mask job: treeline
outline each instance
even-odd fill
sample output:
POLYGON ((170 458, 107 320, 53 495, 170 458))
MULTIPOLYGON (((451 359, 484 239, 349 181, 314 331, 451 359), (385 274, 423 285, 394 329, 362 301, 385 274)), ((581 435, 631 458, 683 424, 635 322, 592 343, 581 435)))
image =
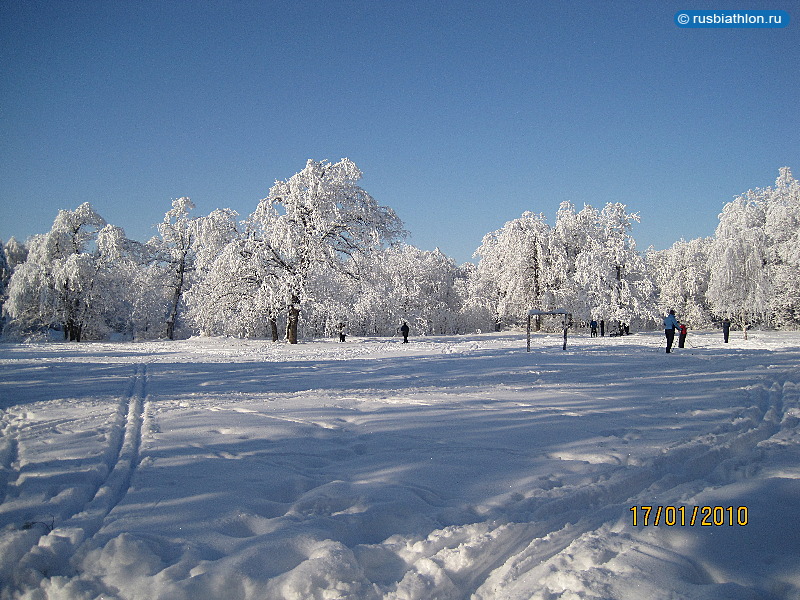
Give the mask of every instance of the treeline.
POLYGON ((659 316, 671 307, 693 328, 708 327, 726 317, 739 324, 795 329, 800 323, 800 185, 784 167, 773 188, 751 190, 724 206, 714 237, 677 242, 668 250, 639 252, 630 231, 638 216, 619 203, 610 203, 601 209, 562 204, 551 227, 541 214, 526 213, 486 236, 476 252, 478 263, 459 265, 439 251, 423 251, 401 242, 406 233, 394 210, 380 205, 357 184, 362 174, 351 160, 311 162, 287 181, 278 181, 245 219, 230 209, 219 209, 206 216, 193 216, 189 198, 176 199, 158 227, 158 235, 144 244, 127 238, 122 229, 109 224, 88 204, 59 212, 50 231, 21 244, 12 238, 0 254, 0 297, 4 335, 16 340, 59 333, 67 340, 102 339, 118 336, 130 339, 174 338, 195 335, 224 335, 289 340, 333 335, 343 328, 352 335, 393 335, 402 322, 408 322, 416 335, 465 333, 521 324, 530 309, 568 308, 578 320, 602 319, 639 328, 659 327, 659 316))

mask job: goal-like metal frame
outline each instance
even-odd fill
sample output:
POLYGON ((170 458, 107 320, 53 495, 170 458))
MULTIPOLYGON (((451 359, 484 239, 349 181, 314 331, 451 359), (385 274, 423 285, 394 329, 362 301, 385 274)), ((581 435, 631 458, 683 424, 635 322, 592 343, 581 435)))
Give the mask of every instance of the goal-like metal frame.
POLYGON ((559 309, 550 311, 546 311, 535 309, 533 309, 528 312, 527 321, 527 352, 530 352, 531 344, 531 328, 532 318, 547 315, 562 315, 563 335, 563 345, 562 349, 566 351, 567 345, 567 337, 568 329, 572 323, 572 313, 563 309, 559 309))

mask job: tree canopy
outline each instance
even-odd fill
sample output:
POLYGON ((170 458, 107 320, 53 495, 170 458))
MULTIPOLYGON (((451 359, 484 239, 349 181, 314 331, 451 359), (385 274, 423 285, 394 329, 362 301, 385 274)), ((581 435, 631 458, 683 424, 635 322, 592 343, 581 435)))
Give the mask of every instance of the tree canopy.
POLYGON ((543 214, 527 212, 486 235, 476 253, 477 263, 458 265, 439 250, 425 251, 403 243, 403 224, 391 208, 379 205, 359 184, 362 174, 350 159, 335 162, 310 160, 300 172, 274 184, 246 219, 229 209, 218 209, 205 216, 193 216, 194 204, 185 196, 172 201, 154 238, 143 244, 127 238, 123 229, 109 224, 87 202, 73 210, 59 210, 50 230, 22 244, 11 238, 0 257, 0 295, 5 335, 34 336, 57 330, 67 340, 97 339, 117 335, 136 338, 171 338, 198 334, 282 338, 294 343, 302 336, 325 336, 345 330, 352 334, 393 335, 404 321, 419 335, 457 333, 521 325, 531 310, 569 309, 577 321, 601 320, 650 328, 671 307, 690 327, 708 327, 727 317, 740 327, 758 324, 770 327, 800 327, 800 183, 783 167, 773 187, 748 191, 723 206, 713 237, 678 241, 667 250, 640 252, 631 233, 638 216, 621 203, 609 203, 600 208, 562 203, 551 227, 543 214))

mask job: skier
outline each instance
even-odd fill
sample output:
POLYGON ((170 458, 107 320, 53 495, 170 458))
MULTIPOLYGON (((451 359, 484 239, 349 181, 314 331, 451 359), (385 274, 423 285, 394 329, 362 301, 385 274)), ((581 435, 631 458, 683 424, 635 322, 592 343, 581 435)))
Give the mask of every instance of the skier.
POLYGON ((590 323, 590 332, 591 337, 597 337, 598 335, 598 324, 596 320, 592 319, 590 323))
POLYGON ((679 326, 679 341, 678 348, 685 348, 685 343, 688 331, 685 324, 681 323, 679 326))
POLYGON ((404 338, 403 343, 408 343, 409 327, 406 321, 402 323, 404 324, 400 327, 400 331, 404 338))
POLYGON ((723 321, 722 324, 723 331, 724 343, 728 343, 729 341, 730 326, 731 324, 730 320, 726 317, 723 321))
POLYGON ((669 314, 663 319, 666 339, 667 343, 666 348, 666 353, 670 353, 674 340, 675 330, 679 325, 673 309, 669 309, 669 314))

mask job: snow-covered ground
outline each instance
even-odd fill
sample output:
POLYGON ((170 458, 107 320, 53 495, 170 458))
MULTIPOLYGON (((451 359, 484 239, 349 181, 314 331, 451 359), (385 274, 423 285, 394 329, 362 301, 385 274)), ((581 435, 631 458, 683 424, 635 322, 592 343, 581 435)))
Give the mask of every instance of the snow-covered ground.
POLYGON ((800 333, 755 333, 746 342, 738 332, 726 346, 718 333, 690 333, 690 346, 667 356, 659 334, 638 334, 623 338, 571 337, 565 353, 559 336, 534 335, 532 353, 526 353, 523 333, 416 339, 406 345, 392 338, 286 344, 205 338, 174 343, 0 344, 0 579, 3 598, 218 600, 342 598, 357 599, 800 599, 800 333))

